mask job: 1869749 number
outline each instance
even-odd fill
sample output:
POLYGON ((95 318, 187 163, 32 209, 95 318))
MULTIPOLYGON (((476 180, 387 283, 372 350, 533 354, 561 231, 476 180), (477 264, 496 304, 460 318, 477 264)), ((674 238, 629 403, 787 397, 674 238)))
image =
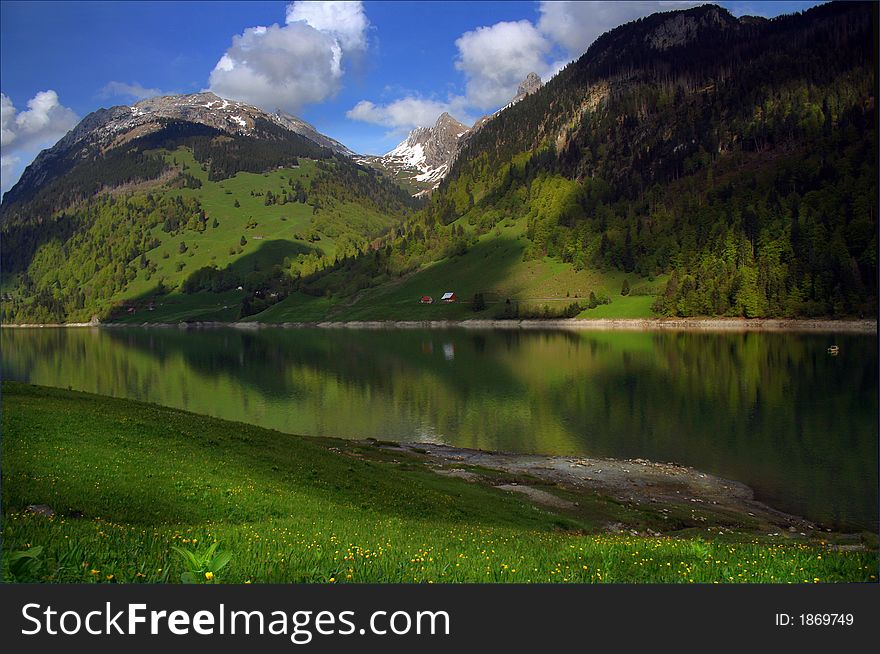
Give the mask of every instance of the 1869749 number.
POLYGON ((850 613, 805 613, 799 615, 798 618, 801 626, 852 626, 854 622, 854 616, 850 613))

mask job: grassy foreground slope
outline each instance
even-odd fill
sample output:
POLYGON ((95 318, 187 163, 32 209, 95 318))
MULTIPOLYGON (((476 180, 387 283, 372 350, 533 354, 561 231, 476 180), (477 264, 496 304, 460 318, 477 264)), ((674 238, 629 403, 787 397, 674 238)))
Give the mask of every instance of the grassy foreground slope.
POLYGON ((658 510, 626 506, 599 496, 582 497, 576 510, 543 509, 497 489, 434 473, 417 458, 362 443, 305 438, 134 402, 7 382, 4 386, 3 572, 19 571, 14 579, 59 582, 177 582, 186 569, 172 546, 198 551, 213 542, 232 559, 212 580, 232 583, 253 582, 762 582, 871 581, 876 573, 876 552, 841 552, 812 543, 734 533, 708 540, 709 531, 685 527, 674 537, 644 537, 599 534, 604 523, 615 518, 642 530, 660 522, 658 510), (39 547, 43 549, 25 569, 14 564, 15 555, 39 547), (47 503, 56 513, 51 517, 26 513, 25 506, 47 503))

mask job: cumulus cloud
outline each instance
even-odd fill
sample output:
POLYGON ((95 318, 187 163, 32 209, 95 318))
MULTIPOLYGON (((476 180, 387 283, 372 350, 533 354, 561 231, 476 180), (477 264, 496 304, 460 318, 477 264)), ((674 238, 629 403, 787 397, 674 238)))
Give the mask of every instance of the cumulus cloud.
POLYGON ((515 95, 518 84, 531 72, 546 75, 548 66, 546 58, 553 45, 530 21, 522 20, 515 22, 500 22, 488 27, 481 27, 463 34, 456 42, 459 53, 455 66, 464 73, 466 80, 466 95, 472 106, 482 109, 495 107, 508 101, 515 95))
POLYGON ((317 30, 332 35, 337 39, 342 50, 352 53, 365 50, 367 46, 366 34, 369 24, 361 2, 341 2, 295 2, 287 7, 286 23, 303 22, 317 30))
POLYGON ((433 125, 441 114, 445 112, 449 113, 460 120, 466 121, 470 120, 465 111, 465 102, 464 98, 457 96, 447 101, 440 101, 420 98, 415 96, 408 96, 383 105, 378 105, 363 99, 345 114, 351 119, 379 125, 390 128, 394 132, 408 131, 414 128, 433 125))
POLYGON ((688 1, 677 2, 671 1, 598 2, 544 1, 539 4, 540 18, 536 28, 548 38, 565 49, 572 58, 580 56, 602 34, 624 23, 661 11, 670 11, 704 3, 688 1))
POLYGON ((20 165, 20 158, 13 156, 5 156, 0 156, 0 193, 4 193, 12 187, 20 176, 21 170, 16 175, 16 170, 20 165))
POLYGON ((27 102, 27 110, 18 113, 10 97, 0 92, 0 146, 6 152, 24 149, 36 143, 59 138, 77 124, 78 118, 72 110, 61 105, 54 90, 40 91, 27 102))
POLYGON ((7 95, 0 93, 0 191, 5 192, 16 182, 24 167, 28 163, 43 149, 51 146, 78 123, 79 118, 72 110, 60 104, 57 94, 54 90, 40 91, 27 102, 27 109, 21 112, 17 111, 12 101, 7 95))
POLYGON ((168 94, 157 88, 147 88, 137 82, 131 83, 127 83, 116 81, 111 81, 104 86, 99 94, 100 98, 112 98, 116 97, 129 98, 137 100, 141 100, 168 94))
POLYGON ((304 105, 322 101, 335 94, 340 88, 344 72, 342 59, 362 53, 368 44, 366 34, 369 24, 361 2, 293 2, 287 9, 285 25, 259 26, 245 29, 242 34, 234 36, 230 47, 217 63, 210 76, 210 89, 219 95, 247 102, 268 109, 281 108, 295 113, 304 105))

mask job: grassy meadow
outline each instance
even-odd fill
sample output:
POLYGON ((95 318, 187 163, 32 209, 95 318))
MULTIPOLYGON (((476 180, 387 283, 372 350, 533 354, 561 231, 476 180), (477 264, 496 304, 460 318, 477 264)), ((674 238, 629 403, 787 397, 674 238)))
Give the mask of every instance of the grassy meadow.
MULTIPOLYGON (((135 402, 14 383, 3 384, 3 502, 4 576, 20 581, 119 583, 128 582, 480 582, 794 582, 876 581, 877 556, 875 550, 842 551, 826 543, 788 534, 765 536, 746 523, 720 533, 718 521, 689 521, 690 513, 673 516, 673 524, 661 518, 660 507, 637 507, 594 494, 580 495, 575 509, 549 509, 493 487, 437 474, 420 459, 370 443, 307 438, 135 402), (621 521, 638 533, 665 528, 663 537, 605 533, 604 524, 621 521), (48 505, 55 513, 50 517, 26 512, 28 505, 48 505)), ((549 486, 545 490, 566 497, 566 491, 549 486)))
POLYGON ((202 233, 187 229, 171 235, 157 225, 150 233, 160 244, 149 252, 149 259, 157 265, 156 272, 141 271, 125 289, 110 300, 115 303, 138 303, 139 299, 153 297, 159 279, 172 291, 156 299, 153 311, 139 310, 134 314, 114 317, 114 322, 236 321, 244 292, 184 294, 179 285, 196 270, 205 266, 230 267, 243 274, 285 264, 308 275, 323 260, 332 260, 337 254, 352 248, 354 242, 365 234, 378 233, 394 220, 362 204, 331 200, 320 195, 321 211, 315 214, 312 205, 303 203, 265 204, 267 193, 278 195, 298 183, 307 188, 318 173, 316 161, 301 159, 298 168, 283 168, 261 174, 242 172, 221 181, 212 181, 188 148, 179 148, 163 154, 166 160, 200 182, 200 188, 161 189, 160 194, 197 199, 207 216, 208 226, 202 233))

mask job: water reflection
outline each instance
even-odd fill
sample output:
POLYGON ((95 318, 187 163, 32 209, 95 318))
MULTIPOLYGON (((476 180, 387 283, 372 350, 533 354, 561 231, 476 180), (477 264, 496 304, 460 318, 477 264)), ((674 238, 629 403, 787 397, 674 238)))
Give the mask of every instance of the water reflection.
POLYGON ((135 329, 2 330, 3 377, 153 402, 228 419, 250 422, 291 433, 402 440, 430 440, 486 449, 644 458, 681 463, 743 481, 771 504, 834 526, 877 528, 877 349, 873 336, 608 332, 427 330, 375 331, 329 330, 188 331, 135 329), (826 350, 832 342, 840 346, 839 356, 830 356, 826 350))

